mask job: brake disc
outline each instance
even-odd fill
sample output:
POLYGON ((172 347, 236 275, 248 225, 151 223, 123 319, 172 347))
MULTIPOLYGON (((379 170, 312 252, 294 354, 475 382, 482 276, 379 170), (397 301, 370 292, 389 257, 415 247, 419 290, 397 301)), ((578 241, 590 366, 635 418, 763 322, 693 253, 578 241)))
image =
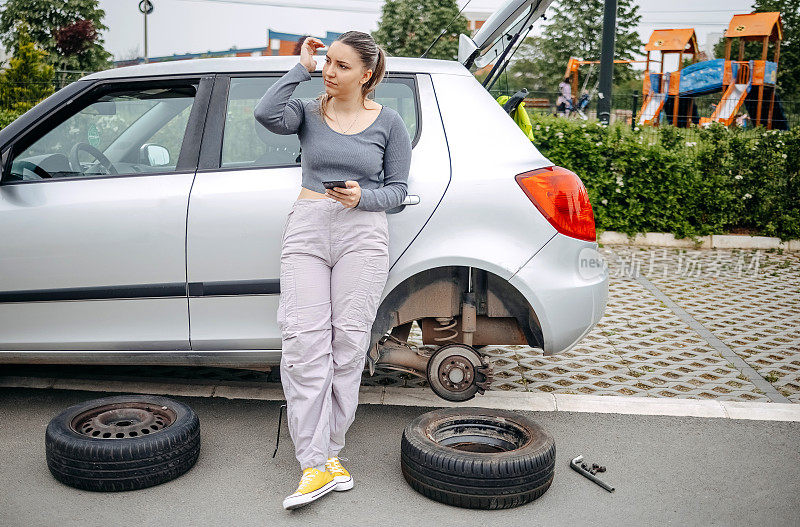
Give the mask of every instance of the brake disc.
POLYGON ((493 379, 491 366, 486 362, 483 356, 470 346, 463 344, 454 343, 439 348, 431 357, 428 363, 427 378, 431 388, 434 392, 445 400, 458 402, 468 400, 474 397, 476 393, 482 394, 488 389, 493 379))

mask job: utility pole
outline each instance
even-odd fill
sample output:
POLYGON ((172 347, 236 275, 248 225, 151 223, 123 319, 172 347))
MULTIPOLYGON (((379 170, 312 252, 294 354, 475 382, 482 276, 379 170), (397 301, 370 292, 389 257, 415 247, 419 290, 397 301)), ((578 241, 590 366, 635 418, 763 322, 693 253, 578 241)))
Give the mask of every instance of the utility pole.
POLYGON ((143 13, 144 23, 144 61, 145 63, 149 62, 148 57, 148 41, 147 22, 147 18, 148 14, 152 13, 154 9, 153 4, 151 0, 141 0, 139 3, 139 10, 143 13))
POLYGON ((617 0, 605 0, 600 69, 598 103, 598 119, 605 124, 609 124, 612 98, 612 89, 616 22, 617 0))

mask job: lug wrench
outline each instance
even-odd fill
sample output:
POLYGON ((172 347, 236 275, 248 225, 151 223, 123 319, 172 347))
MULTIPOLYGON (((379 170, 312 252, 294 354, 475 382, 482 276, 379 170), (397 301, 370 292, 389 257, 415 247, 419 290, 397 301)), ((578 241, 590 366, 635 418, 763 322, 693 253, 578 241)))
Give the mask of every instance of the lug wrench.
POLYGON ((607 484, 588 471, 579 466, 583 459, 583 455, 579 455, 571 460, 570 464, 571 468, 584 476, 597 484, 606 490, 610 492, 614 492, 614 487, 607 484))

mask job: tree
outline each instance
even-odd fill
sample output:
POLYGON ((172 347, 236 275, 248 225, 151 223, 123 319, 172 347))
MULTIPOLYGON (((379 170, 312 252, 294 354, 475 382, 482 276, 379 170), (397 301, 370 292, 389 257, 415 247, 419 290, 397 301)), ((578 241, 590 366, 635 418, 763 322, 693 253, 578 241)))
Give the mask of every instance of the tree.
MULTIPOLYGON (((783 39, 781 43, 778 67, 778 84, 780 91, 787 100, 800 100, 800 0, 755 0, 753 7, 753 12, 780 12, 783 25, 783 39)), ((757 59, 761 58, 762 42, 750 41, 745 44, 745 59, 757 59)), ((725 38, 723 36, 714 48, 716 58, 724 58, 725 38)), ((733 39, 731 49, 731 58, 735 60, 738 56, 738 39, 733 39)), ((769 49, 768 60, 772 60, 773 56, 774 44, 770 44, 769 49)))
POLYGON ((9 63, 9 67, 0 73, 0 108, 11 111, 18 115, 25 112, 37 103, 54 92, 53 80, 54 76, 54 68, 47 61, 47 53, 36 46, 33 42, 23 26, 19 28, 17 41, 13 43, 14 54, 9 63))
POLYGON ((57 49, 63 54, 68 56, 75 55, 85 50, 93 44, 99 36, 92 21, 84 19, 68 25, 55 31, 54 35, 57 49))
POLYGON ((105 14, 98 6, 98 0, 7 0, 0 11, 0 40, 8 51, 18 39, 19 30, 23 25, 27 27, 33 42, 48 53, 50 63, 61 69, 88 71, 96 71, 110 67, 111 54, 104 49, 99 33, 108 28, 101 22, 105 14))
POLYGON ((469 33, 467 18, 459 14, 459 9, 455 0, 387 0, 383 6, 378 29, 371 34, 378 44, 382 46, 389 55, 399 56, 418 57, 425 51, 448 24, 453 20, 447 31, 426 56, 430 58, 447 59, 457 59, 459 33, 469 33))
MULTIPOLYGON (((508 83, 511 91, 524 87, 532 91, 555 92, 558 84, 564 76, 569 58, 574 57, 584 60, 599 60, 601 51, 604 0, 560 0, 548 17, 552 22, 543 28, 542 35, 526 38, 508 69, 509 76, 508 83)), ((615 59, 634 59, 636 54, 641 53, 644 44, 639 39, 637 27, 641 17, 633 0, 619 0, 618 4, 615 43, 615 59)), ((627 64, 617 64, 614 68, 614 81, 616 85, 626 83, 640 75, 627 64)), ((595 81, 599 70, 599 65, 594 66, 595 81)), ((595 84, 590 80, 590 87, 595 84)))

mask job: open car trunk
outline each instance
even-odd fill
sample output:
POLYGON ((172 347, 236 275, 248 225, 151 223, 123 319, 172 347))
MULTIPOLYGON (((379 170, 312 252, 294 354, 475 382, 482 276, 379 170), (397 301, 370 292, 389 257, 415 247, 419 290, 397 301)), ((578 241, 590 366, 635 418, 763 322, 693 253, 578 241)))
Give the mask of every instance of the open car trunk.
POLYGON ((534 24, 543 14, 553 0, 509 0, 492 14, 473 37, 461 34, 459 40, 458 60, 469 69, 473 64, 480 68, 494 62, 494 66, 483 82, 483 86, 489 90, 508 64, 511 58, 534 24))

